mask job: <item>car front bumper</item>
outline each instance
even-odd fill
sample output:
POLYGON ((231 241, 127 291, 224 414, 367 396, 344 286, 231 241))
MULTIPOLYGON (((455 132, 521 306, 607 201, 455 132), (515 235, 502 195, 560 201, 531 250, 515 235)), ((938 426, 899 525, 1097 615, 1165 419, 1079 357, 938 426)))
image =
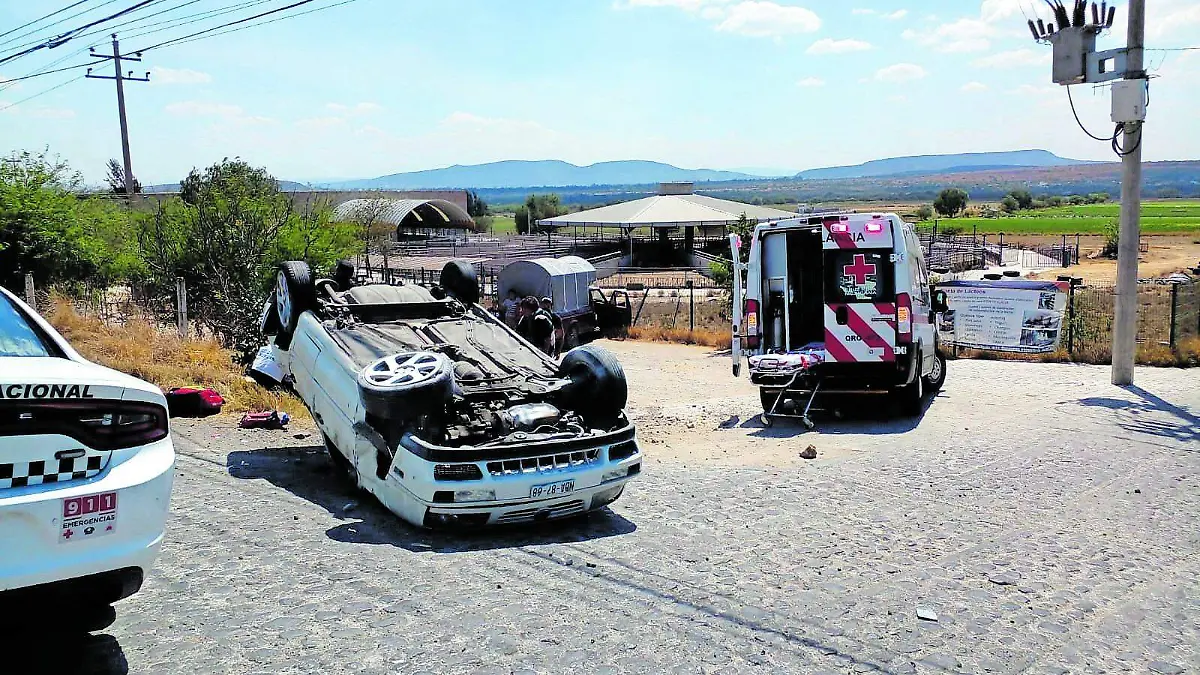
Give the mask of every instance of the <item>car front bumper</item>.
POLYGON ((515 524, 564 518, 598 509, 616 500, 622 493, 628 481, 640 474, 643 457, 631 433, 627 438, 586 450, 576 449, 572 452, 552 454, 532 443, 523 456, 509 459, 449 462, 428 460, 400 448, 400 455, 385 483, 403 492, 404 499, 390 499, 385 495, 379 495, 384 504, 413 524, 430 526, 515 524), (450 480, 437 478, 438 468, 450 464, 458 468, 477 467, 476 479, 450 480), (568 493, 534 497, 536 487, 562 483, 573 481, 568 493))
POLYGON ((103 472, 90 479, 57 484, 10 488, 0 493, 0 601, 36 591, 68 590, 71 597, 111 602, 134 593, 157 556, 162 541, 174 474, 175 454, 170 436, 137 449, 115 451, 130 454, 123 461, 111 463, 103 472), (65 521, 64 504, 69 500, 105 495, 115 493, 115 517, 95 526, 114 528, 101 536, 65 536, 71 524, 65 521))

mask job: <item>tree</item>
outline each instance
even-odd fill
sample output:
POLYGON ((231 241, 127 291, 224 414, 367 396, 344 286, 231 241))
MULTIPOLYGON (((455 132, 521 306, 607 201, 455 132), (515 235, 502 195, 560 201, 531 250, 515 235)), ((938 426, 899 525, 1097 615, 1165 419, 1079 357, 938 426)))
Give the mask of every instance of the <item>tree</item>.
POLYGON ((107 165, 107 174, 105 179, 110 188, 110 192, 114 194, 138 194, 142 192, 142 186, 135 176, 133 177, 132 188, 132 192, 127 192, 125 184, 125 177, 123 165, 115 159, 109 159, 107 165))
POLYGON ((264 169, 252 167, 244 162, 226 159, 200 173, 194 169, 181 185, 180 197, 163 202, 143 223, 139 238, 153 283, 160 293, 169 297, 176 277, 181 277, 187 282, 190 313, 225 345, 236 350, 244 360, 252 356, 260 341, 257 324, 264 297, 274 278, 273 264, 278 258, 278 243, 296 217, 289 199, 277 191, 277 183, 264 169))
POLYGON ((1003 198, 1000 204, 1002 210, 1006 213, 1012 214, 1021 208, 1018 200, 1010 193, 1003 198))
POLYGON ((940 214, 947 217, 953 217, 965 210, 969 200, 969 196, 967 192, 959 188, 948 188, 941 191, 933 204, 933 208, 940 214))
POLYGON ((473 191, 468 191, 467 196, 467 210, 469 215, 473 218, 479 218, 488 214, 488 203, 482 199, 473 191))
POLYGON ((391 244, 394 239, 395 228, 392 224, 383 222, 383 217, 392 204, 389 199, 377 197, 361 200, 351 215, 351 220, 357 227, 359 237, 363 244, 363 258, 369 270, 371 253, 375 252, 380 255, 382 268, 388 268, 390 261, 391 244))
POLYGON ((558 194, 552 193, 550 194, 537 194, 529 195, 524 205, 516 209, 515 216, 517 232, 523 234, 541 232, 545 230, 537 227, 536 221, 543 219, 555 217, 567 213, 567 209, 561 204, 561 200, 558 194))
POLYGON ((1020 189, 1010 191, 1007 195, 1008 197, 1012 197, 1020 210, 1027 210, 1033 208, 1034 202, 1033 196, 1028 190, 1020 189))
POLYGON ((921 204, 917 210, 917 216, 919 221, 927 221, 931 219, 934 212, 932 206, 925 204, 921 204))

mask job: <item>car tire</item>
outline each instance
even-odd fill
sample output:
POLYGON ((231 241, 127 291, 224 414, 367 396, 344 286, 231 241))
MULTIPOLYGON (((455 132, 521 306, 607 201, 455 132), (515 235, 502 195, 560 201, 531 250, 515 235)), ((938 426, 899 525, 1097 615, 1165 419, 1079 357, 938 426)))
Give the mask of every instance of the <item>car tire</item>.
POLYGON ((264 336, 272 336, 278 334, 281 327, 276 300, 276 294, 274 290, 264 304, 259 323, 260 331, 264 336))
POLYGON ((288 261, 280 264, 274 296, 280 327, 276 342, 279 347, 286 349, 289 345, 301 315, 315 306, 315 286, 310 267, 304 261, 288 261))
POLYGON ((925 377, 925 388, 927 392, 934 393, 940 391, 946 378, 946 374, 947 362, 944 356, 939 350, 935 350, 934 360, 932 365, 932 369, 929 375, 925 377))
POLYGON ((917 417, 922 413, 924 400, 924 378, 921 374, 922 363, 919 359, 916 365, 917 371, 913 381, 901 388, 898 392, 901 413, 908 417, 917 417))
POLYGON ((477 275, 473 265, 464 261, 455 260, 449 262, 443 267, 439 281, 440 285, 449 295, 463 303, 469 305, 477 304, 480 298, 480 290, 477 275))
POLYGON ((562 358, 559 368, 560 374, 571 381, 564 391, 564 407, 577 412, 586 418, 595 417, 605 420, 614 418, 625 408, 628 398, 628 387, 626 377, 619 362, 612 353, 594 345, 585 345, 568 351, 562 358))
POLYGON ((411 420, 421 415, 441 411, 453 395, 453 362, 443 354, 424 351, 403 352, 379 359, 361 370, 358 377, 359 390, 365 411, 381 419, 399 421, 411 420))

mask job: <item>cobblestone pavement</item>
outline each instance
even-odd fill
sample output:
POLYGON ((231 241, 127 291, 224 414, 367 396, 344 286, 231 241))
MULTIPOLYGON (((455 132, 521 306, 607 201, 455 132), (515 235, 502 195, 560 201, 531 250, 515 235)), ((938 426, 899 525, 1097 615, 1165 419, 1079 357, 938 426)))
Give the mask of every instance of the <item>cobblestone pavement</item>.
MULTIPOLYGON (((159 564, 142 592, 119 605, 117 622, 102 635, 113 662, 136 673, 662 673, 953 673, 1199 672, 1200 663, 1200 392, 1194 371, 1139 369, 1139 389, 1111 387, 1107 368, 962 361, 953 364, 951 379, 919 425, 872 420, 825 421, 816 433, 777 427, 749 432, 852 447, 829 458, 777 468, 648 460, 644 474, 612 508, 585 521, 467 535, 435 534, 406 527, 377 505, 330 481, 322 451, 285 433, 214 437, 202 423, 178 427, 179 469, 168 536, 159 564)), ((721 431, 702 410, 693 421, 708 439, 721 431)), ((727 406, 749 411, 759 404, 751 392, 727 406)))

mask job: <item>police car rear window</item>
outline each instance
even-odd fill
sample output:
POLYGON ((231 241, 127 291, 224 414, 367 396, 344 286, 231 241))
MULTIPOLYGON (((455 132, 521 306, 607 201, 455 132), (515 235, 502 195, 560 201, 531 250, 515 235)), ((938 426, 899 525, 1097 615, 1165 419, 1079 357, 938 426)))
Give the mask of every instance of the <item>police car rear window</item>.
POLYGON ((828 251, 825 260, 825 285, 826 301, 834 303, 890 301, 893 295, 893 273, 888 250, 859 250, 828 251))
POLYGON ((44 335, 33 325, 28 320, 8 298, 0 293, 0 357, 43 357, 60 356, 52 348, 44 335))

